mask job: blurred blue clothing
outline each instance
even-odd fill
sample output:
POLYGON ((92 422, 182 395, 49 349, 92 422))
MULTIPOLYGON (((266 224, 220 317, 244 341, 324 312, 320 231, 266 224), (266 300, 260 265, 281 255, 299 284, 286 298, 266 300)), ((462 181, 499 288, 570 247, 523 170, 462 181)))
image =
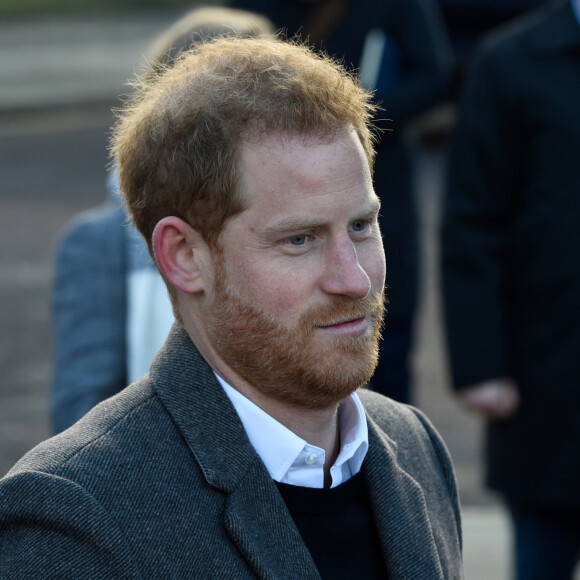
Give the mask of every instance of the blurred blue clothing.
POLYGON ((578 510, 548 508, 542 505, 514 500, 507 502, 514 527, 515 561, 515 580, 571 580, 580 556, 580 514, 578 510))
POLYGON ((60 241, 56 258, 52 304, 54 337, 54 365, 51 389, 51 416, 53 432, 59 432, 69 427, 99 402, 115 394, 146 371, 153 355, 161 344, 171 325, 173 318, 162 280, 149 254, 144 240, 129 222, 117 192, 116 178, 113 172, 108 179, 109 197, 102 206, 82 213, 69 224, 60 241))

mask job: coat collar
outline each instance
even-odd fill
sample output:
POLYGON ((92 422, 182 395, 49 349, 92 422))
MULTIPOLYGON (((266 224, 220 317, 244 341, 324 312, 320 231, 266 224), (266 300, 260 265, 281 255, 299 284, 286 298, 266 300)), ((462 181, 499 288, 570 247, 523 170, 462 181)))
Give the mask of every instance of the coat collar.
POLYGON ((156 356, 151 366, 150 377, 157 393, 178 427, 201 468, 205 478, 210 485, 229 493, 235 490, 239 483, 256 462, 261 462, 250 443, 238 415, 217 380, 212 370, 197 350, 187 333, 179 324, 175 322, 165 343, 156 356), (231 447, 235 441, 235 452, 231 447))

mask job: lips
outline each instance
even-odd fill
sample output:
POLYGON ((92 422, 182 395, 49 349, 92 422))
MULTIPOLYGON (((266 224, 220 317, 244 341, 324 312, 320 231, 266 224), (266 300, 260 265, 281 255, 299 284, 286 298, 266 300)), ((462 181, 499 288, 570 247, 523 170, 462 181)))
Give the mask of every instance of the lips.
POLYGON ((319 327, 324 328, 328 328, 339 327, 353 324, 359 322, 365 318, 365 314, 360 316, 350 317, 350 318, 343 320, 322 325, 319 325, 319 327))
POLYGON ((329 325, 319 326, 320 330, 330 333, 338 338, 354 337, 363 335, 368 331, 370 324, 367 316, 360 316, 362 317, 350 318, 339 321, 329 325))
POLYGON ((384 297, 382 293, 373 293, 360 300, 352 300, 345 297, 341 299, 335 298, 334 303, 323 307, 315 307, 303 317, 302 322, 304 328, 313 329, 339 337, 360 336, 375 328, 382 320, 384 305, 384 297))

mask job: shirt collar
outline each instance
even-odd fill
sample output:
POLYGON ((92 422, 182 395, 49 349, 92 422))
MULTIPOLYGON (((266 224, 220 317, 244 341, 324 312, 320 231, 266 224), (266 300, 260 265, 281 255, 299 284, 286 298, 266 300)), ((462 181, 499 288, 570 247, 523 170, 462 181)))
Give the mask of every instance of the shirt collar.
MULTIPOLYGON (((251 443, 262 460, 274 481, 307 487, 323 488, 324 479, 323 469, 324 461, 324 451, 302 439, 248 399, 216 374, 216 376, 240 417, 251 443)), ((341 446, 338 457, 331 469, 332 487, 336 487, 359 472, 368 448, 368 427, 363 407, 357 394, 355 392, 340 405, 338 417, 341 446)))

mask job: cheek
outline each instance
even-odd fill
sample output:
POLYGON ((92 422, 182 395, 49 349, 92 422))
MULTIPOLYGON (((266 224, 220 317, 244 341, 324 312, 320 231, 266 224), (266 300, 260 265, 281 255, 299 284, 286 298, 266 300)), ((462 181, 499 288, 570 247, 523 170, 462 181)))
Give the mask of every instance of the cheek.
POLYGON ((263 312, 279 319, 285 317, 290 321, 294 315, 298 316, 311 295, 312 291, 308 283, 308 277, 304 270, 284 267, 275 261, 268 263, 262 262, 246 264, 242 269, 239 263, 230 277, 230 281, 242 298, 260 308, 263 312))
POLYGON ((298 317, 304 308, 306 303, 311 295, 303 273, 299 274, 289 275, 285 273, 265 279, 263 282, 262 303, 267 311, 278 318, 287 317, 289 322, 294 316, 298 317))

